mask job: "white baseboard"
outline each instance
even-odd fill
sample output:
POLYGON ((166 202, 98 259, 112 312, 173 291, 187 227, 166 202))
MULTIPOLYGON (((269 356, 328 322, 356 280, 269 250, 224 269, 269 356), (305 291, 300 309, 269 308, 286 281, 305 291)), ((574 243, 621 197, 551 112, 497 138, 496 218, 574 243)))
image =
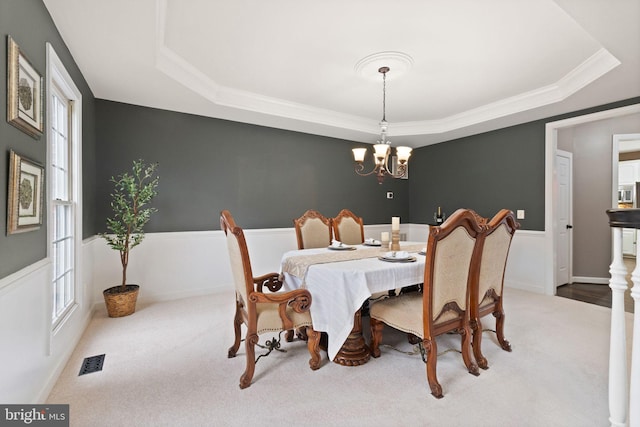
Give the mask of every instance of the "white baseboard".
POLYGON ((527 291, 539 294, 544 294, 545 291, 543 283, 535 284, 526 282, 511 280, 507 280, 505 277, 504 287, 527 291))
POLYGON ((586 277, 588 276, 573 276, 572 279, 572 283, 582 283, 599 284, 608 285, 610 281, 610 278, 586 277))

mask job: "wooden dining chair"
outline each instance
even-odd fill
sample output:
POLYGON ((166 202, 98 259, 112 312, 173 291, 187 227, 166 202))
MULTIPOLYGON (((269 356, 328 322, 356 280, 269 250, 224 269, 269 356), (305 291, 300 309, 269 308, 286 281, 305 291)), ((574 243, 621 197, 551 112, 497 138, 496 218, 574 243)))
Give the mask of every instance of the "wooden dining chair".
POLYGON ((345 244, 351 245, 362 244, 364 241, 364 227, 362 218, 355 215, 354 213, 347 209, 344 209, 339 212, 337 216, 333 218, 333 227, 335 239, 345 244))
MULTIPOLYGON (((246 352, 246 368, 240 379, 240 388, 243 389, 251 385, 257 359, 255 359, 255 347, 259 341, 259 335, 268 332, 280 332, 303 328, 306 329, 308 351, 311 356, 309 363, 312 370, 318 369, 320 365, 319 343, 320 333, 314 331, 309 310, 312 300, 310 293, 305 289, 299 289, 287 292, 281 292, 282 284, 277 273, 270 273, 257 277, 253 276, 247 245, 242 228, 237 226, 229 211, 223 210, 220 217, 221 228, 226 236, 227 245, 236 292, 235 314, 234 321, 235 341, 228 351, 228 358, 236 357, 241 341, 241 324, 246 326, 245 346, 246 352)), ((267 354, 280 349, 280 337, 266 341, 267 354)))
POLYGON ((504 338, 504 325, 505 315, 503 305, 503 297, 504 275, 510 247, 514 233, 521 226, 517 222, 513 212, 502 208, 488 223, 488 227, 482 237, 482 246, 480 266, 471 291, 471 326, 473 334, 472 344, 475 358, 479 366, 484 369, 488 369, 488 363, 481 350, 483 329, 480 318, 492 313, 496 320, 496 327, 495 331, 500 347, 506 351, 511 351, 510 343, 504 338))
POLYGON ((298 249, 304 249, 328 247, 331 243, 333 237, 332 228, 332 219, 324 216, 317 211, 313 210, 307 210, 302 216, 293 220, 298 245, 298 249))
POLYGON ((426 254, 423 293, 409 293, 379 301, 370 307, 371 351, 373 357, 379 357, 384 324, 420 338, 418 342, 426 364, 426 376, 432 395, 438 398, 443 397, 442 388, 436 376, 437 348, 436 337, 449 332, 455 332, 461 334, 461 349, 463 361, 469 373, 479 376, 479 370, 473 355, 471 347, 470 314, 469 306, 471 278, 478 267, 478 238, 484 227, 478 220, 478 215, 468 209, 459 209, 440 226, 430 227, 426 254))

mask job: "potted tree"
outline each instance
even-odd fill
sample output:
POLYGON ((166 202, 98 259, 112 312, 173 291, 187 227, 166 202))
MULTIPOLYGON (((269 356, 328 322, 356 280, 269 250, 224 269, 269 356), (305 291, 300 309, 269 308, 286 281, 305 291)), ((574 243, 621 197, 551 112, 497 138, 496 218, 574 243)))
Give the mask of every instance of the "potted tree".
POLYGON ((100 234, 111 248, 119 252, 122 269, 122 277, 121 284, 104 290, 103 293, 109 317, 120 317, 129 315, 135 312, 135 307, 139 290, 139 285, 127 284, 127 270, 130 250, 141 243, 145 236, 144 228, 151 216, 157 209, 146 205, 156 196, 159 179, 157 173, 157 163, 147 164, 142 160, 134 160, 131 172, 126 172, 110 179, 114 186, 114 191, 111 195, 111 207, 114 215, 107 219, 107 233, 100 234))

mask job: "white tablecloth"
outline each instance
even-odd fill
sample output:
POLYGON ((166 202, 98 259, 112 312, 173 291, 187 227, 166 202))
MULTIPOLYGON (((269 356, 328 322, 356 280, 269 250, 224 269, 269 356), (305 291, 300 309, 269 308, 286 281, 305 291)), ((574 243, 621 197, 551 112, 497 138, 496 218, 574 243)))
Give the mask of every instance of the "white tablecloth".
MULTIPOLYGON (((312 296, 311 313, 314 330, 328 332, 328 359, 333 360, 353 328, 355 314, 366 300, 374 293, 416 284, 423 282, 424 274, 425 257, 416 253, 410 253, 417 258, 417 262, 392 262, 380 261, 378 257, 310 265, 303 280, 284 271, 284 287, 288 290, 307 288, 312 296)), ((308 255, 329 252, 326 248, 289 251, 282 256, 282 263, 291 256, 308 255)), ((415 242, 401 242, 401 249, 410 246, 421 245, 415 242)), ((360 250, 366 246, 357 246, 360 250)))

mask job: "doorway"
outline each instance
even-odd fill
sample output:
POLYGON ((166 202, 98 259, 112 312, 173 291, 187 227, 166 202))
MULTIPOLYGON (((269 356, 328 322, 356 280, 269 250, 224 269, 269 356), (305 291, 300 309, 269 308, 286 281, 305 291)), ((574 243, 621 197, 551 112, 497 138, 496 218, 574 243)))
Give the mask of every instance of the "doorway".
MULTIPOLYGON (((558 222, 559 196, 557 189, 557 177, 558 167, 557 163, 558 139, 558 130, 601 120, 620 117, 640 113, 640 103, 630 106, 613 109, 547 123, 545 133, 545 216, 544 249, 544 293, 548 295, 555 295, 557 286, 557 270, 558 244, 559 236, 558 232, 559 226, 558 222)), ((569 259, 568 264, 572 264, 573 260, 569 259)), ((613 187, 612 190, 612 203, 613 207, 613 187)))

